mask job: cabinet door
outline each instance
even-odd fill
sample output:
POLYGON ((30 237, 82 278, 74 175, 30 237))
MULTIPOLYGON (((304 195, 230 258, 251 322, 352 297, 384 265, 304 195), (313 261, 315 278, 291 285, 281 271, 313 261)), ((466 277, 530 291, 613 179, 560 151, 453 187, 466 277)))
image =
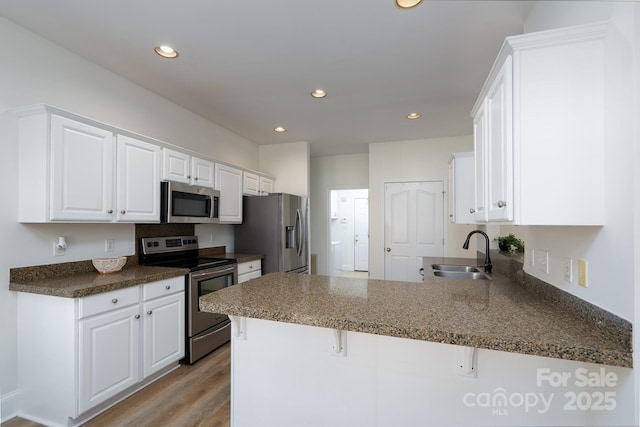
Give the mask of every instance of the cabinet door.
POLYGON ((267 195, 271 193, 273 193, 273 189, 274 181, 270 178, 265 177, 261 176, 260 179, 260 194, 263 195, 267 195))
POLYGON ((160 218, 160 147, 122 135, 117 135, 117 201, 116 220, 122 222, 159 222, 160 218))
POLYGON ((488 147, 487 130, 486 99, 481 105, 473 119, 475 176, 475 197, 473 211, 475 220, 479 222, 487 221, 488 219, 486 206, 487 200, 486 196, 487 192, 486 188, 488 179, 486 165, 486 159, 488 147))
POLYGON ((513 71, 512 64, 512 57, 508 56, 487 93, 487 102, 486 106, 488 139, 489 149, 487 153, 487 175, 489 180, 486 190, 488 191, 487 198, 488 220, 493 221, 513 221, 513 145, 512 120, 513 98, 512 75, 513 71))
POLYGON ((184 153, 169 149, 163 147, 163 165, 162 174, 163 180, 168 180, 181 183, 190 184, 191 180, 191 173, 190 169, 191 163, 191 156, 184 153))
POLYGON ((139 305, 137 304, 118 310, 93 316, 79 321, 79 413, 84 412, 111 397, 140 381, 139 364, 140 334, 139 305))
POLYGON ((216 187, 220 192, 219 215, 220 223, 242 223, 242 193, 243 175, 242 170, 226 165, 215 163, 215 181, 216 187))
POLYGON ((185 315, 184 311, 185 303, 185 292, 180 292, 148 301, 144 303, 144 374, 145 378, 166 366, 184 357, 185 337, 185 315))
POLYGON ((260 195, 260 176, 256 174, 250 172, 244 171, 243 174, 243 193, 247 195, 260 195))
POLYGON ((113 134, 106 130, 52 114, 51 129, 52 140, 51 145, 52 164, 51 175, 51 203, 50 220, 107 221, 112 220, 113 206, 113 187, 114 147, 113 134))
POLYGON ((458 224, 475 224, 474 209, 474 162, 473 153, 455 153, 452 157, 449 166, 449 217, 451 222, 458 224))
POLYGON ((214 188, 214 163, 200 158, 192 157, 192 178, 191 183, 195 185, 212 188, 214 188))

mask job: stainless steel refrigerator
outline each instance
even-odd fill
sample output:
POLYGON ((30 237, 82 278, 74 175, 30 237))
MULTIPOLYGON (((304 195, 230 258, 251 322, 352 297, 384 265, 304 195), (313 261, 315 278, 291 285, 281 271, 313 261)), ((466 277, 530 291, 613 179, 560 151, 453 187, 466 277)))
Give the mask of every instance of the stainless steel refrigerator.
POLYGON ((273 193, 266 196, 243 196, 243 223, 235 226, 235 253, 257 253, 265 255, 262 261, 262 273, 278 272, 309 273, 308 229, 307 225, 308 211, 308 198, 282 193, 273 193))

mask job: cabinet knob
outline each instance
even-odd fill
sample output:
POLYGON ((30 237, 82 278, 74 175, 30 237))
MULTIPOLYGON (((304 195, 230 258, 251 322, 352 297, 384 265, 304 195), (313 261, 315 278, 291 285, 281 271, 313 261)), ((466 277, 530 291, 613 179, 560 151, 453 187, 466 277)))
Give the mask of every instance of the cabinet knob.
POLYGON ((449 214, 449 217, 452 218, 453 218, 453 214, 449 214))
POLYGON ((127 212, 125 210, 121 210, 120 213, 121 214, 123 215, 127 212))
POLYGON ((498 201, 497 203, 497 207, 500 208, 502 208, 506 206, 506 202, 502 201, 498 201))
POLYGON ((134 319, 139 319, 140 317, 139 313, 138 315, 137 313, 134 317, 136 318, 134 319))
POLYGON ((194 180, 197 181, 198 179, 198 177, 195 177, 194 180))
POLYGON ((189 175, 188 174, 186 178, 188 179, 191 179, 191 176, 189 175))
POLYGON ((117 297, 116 299, 115 297, 113 300, 112 298, 112 303, 116 304, 118 301, 117 297))
POLYGON ((170 285, 166 285, 165 288, 167 290, 169 290, 171 288, 170 285))
POLYGON ((391 252, 391 248, 387 247, 386 250, 386 252, 391 252))
POLYGON ((112 208, 111 210, 110 208, 107 212, 108 214, 112 214, 113 212, 112 208))
POLYGON ((476 210, 472 208, 468 211, 472 214, 473 214, 477 211, 476 210))
POLYGON ((152 314, 152 310, 150 310, 146 312, 148 313, 146 314, 151 315, 152 314))

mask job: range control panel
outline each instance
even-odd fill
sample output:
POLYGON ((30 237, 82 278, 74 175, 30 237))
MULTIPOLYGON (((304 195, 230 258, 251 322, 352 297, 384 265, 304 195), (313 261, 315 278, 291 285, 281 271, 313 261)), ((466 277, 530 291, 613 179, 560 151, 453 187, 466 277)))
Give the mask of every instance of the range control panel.
POLYGON ((198 243, 197 236, 173 236, 171 237, 143 238, 141 240, 141 249, 144 254, 152 254, 193 250, 198 250, 198 243))

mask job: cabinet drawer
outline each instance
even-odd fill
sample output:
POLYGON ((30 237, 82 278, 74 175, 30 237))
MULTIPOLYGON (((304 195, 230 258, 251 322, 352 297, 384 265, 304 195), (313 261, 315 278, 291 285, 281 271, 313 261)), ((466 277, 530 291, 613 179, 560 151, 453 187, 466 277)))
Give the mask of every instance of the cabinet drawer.
POLYGON ((185 277, 183 276, 173 278, 145 284, 143 286, 143 300, 146 301, 150 299, 185 291, 185 277))
POLYGON ((238 264, 238 275, 240 275, 248 273, 257 270, 261 270, 261 260, 257 260, 251 261, 238 264))
POLYGON ((101 294, 79 298, 79 319, 96 314, 124 307, 133 304, 138 304, 140 300, 139 286, 134 286, 101 294))
POLYGON ((253 270, 253 271, 240 275, 238 275, 238 283, 242 283, 254 278, 260 277, 261 275, 261 270, 253 270))

